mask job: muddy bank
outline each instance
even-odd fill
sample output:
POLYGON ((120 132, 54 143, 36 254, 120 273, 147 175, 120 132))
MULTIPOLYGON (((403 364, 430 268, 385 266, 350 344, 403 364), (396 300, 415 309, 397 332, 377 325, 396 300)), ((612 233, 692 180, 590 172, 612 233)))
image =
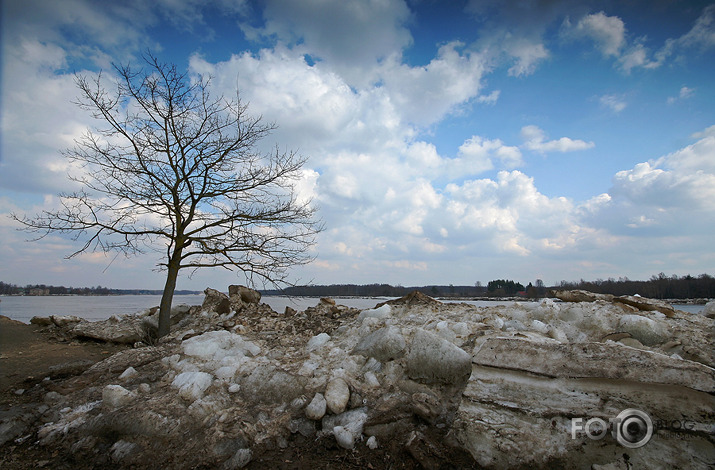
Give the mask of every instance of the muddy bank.
POLYGON ((67 337, 59 331, 54 331, 35 325, 29 325, 0 315, 0 403, 4 404, 15 401, 13 397, 18 397, 17 391, 29 388, 46 377, 60 378, 64 375, 73 375, 81 372, 95 363, 107 358, 125 347, 103 342, 81 341, 67 337))

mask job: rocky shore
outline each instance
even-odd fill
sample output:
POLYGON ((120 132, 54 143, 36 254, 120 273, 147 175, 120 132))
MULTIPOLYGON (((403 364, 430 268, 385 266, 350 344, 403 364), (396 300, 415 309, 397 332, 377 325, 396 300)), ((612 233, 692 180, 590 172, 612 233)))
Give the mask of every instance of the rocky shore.
POLYGON ((579 291, 555 292, 556 299, 494 307, 439 302, 418 292, 362 311, 342 306, 327 298, 304 311, 275 312, 260 302, 260 294, 242 286, 229 286, 229 296, 209 288, 202 306, 177 306, 172 311, 172 333, 156 340, 156 308, 100 322, 87 322, 75 317, 34 318, 32 323, 60 337, 126 346, 100 362, 71 366, 63 376, 40 378, 28 386, 22 408, 5 406, 0 415, 0 456, 3 468, 33 468, 51 465, 56 468, 388 468, 709 468, 715 460, 714 303, 707 304, 704 315, 691 315, 649 298, 600 296, 579 291), (624 410, 640 410, 651 423, 649 439, 615 430, 624 410), (614 426, 601 434, 596 422, 614 426))

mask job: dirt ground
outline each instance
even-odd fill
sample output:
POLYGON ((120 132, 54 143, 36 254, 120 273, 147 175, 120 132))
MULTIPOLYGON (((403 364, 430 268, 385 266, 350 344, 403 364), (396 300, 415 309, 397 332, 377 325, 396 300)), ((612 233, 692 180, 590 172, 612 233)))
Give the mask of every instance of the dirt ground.
POLYGON ((22 397, 14 392, 28 389, 46 377, 57 378, 74 374, 124 348, 120 346, 93 342, 81 342, 60 337, 48 330, 35 325, 29 325, 0 315, 0 407, 23 402, 22 397))
MULTIPOLYGON (((51 390, 61 389, 64 382, 81 373, 92 365, 127 347, 91 341, 80 341, 63 337, 54 329, 28 325, 0 315, 0 417, 35 409, 42 407, 44 394, 51 390)), ((436 468, 477 468, 469 454, 450 448, 435 449, 417 442, 411 450, 404 446, 404 435, 372 452, 363 445, 350 452, 337 446, 334 439, 307 439, 297 434, 290 440, 288 448, 255 449, 254 458, 246 468, 251 469, 298 469, 313 470, 338 468, 355 469, 405 469, 436 468)), ((96 462, 87 462, 38 445, 34 432, 38 426, 32 426, 33 432, 0 446, 0 467, 4 470, 32 470, 43 468, 82 470, 96 468, 96 462)), ((123 468, 110 461, 104 461, 101 468, 123 468)), ((430 436, 432 441, 439 441, 442 436, 430 436)))

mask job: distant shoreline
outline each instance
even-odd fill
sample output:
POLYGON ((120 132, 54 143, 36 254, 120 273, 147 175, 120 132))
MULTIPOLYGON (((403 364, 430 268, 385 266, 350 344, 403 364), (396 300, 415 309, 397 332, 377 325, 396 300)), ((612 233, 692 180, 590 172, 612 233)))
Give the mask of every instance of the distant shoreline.
MULTIPOLYGON (((280 289, 258 289, 263 296, 344 297, 358 296, 381 297, 401 297, 417 290, 433 298, 480 300, 512 300, 537 299, 547 297, 550 290, 581 290, 599 294, 608 294, 617 296, 634 295, 681 304, 705 304, 705 299, 715 299, 715 276, 704 274, 696 276, 668 276, 662 272, 645 281, 631 280, 626 277, 603 280, 571 282, 563 281, 555 285, 548 286, 540 279, 524 284, 511 280, 500 279, 491 281, 485 286, 478 282, 472 285, 430 285, 414 286, 392 285, 383 283, 363 284, 341 284, 290 286, 280 289)), ((154 289, 118 289, 100 286, 90 287, 70 287, 39 284, 20 286, 0 281, 0 295, 52 296, 63 295, 87 296, 148 295, 162 295, 164 290, 154 289)), ((200 295, 203 291, 185 289, 176 291, 174 295, 200 295)))
MULTIPOLYGON (((106 293, 96 294, 92 293, 86 294, 1 294, 0 297, 110 297, 130 295, 162 295, 164 291, 158 290, 147 291, 147 290, 138 291, 126 290, 128 291, 106 293)), ((173 295, 202 295, 203 291, 176 290, 173 295)))
MULTIPOLYGON (((162 295, 163 291, 159 290, 153 291, 131 291, 100 294, 0 294, 0 298, 5 297, 114 297, 134 295, 144 295, 151 296, 162 295)), ((533 302, 553 297, 541 297, 533 298, 521 296, 490 297, 488 296, 445 296, 441 295, 433 298, 442 301, 486 301, 515 302, 533 302)), ((264 296, 279 297, 291 297, 314 298, 329 297, 352 298, 372 298, 395 297, 387 295, 341 295, 337 296, 314 294, 303 295, 277 294, 273 292, 262 293, 264 296)), ((715 299, 705 298, 674 298, 670 299, 658 299, 674 305, 704 305, 715 299)), ((199 291, 180 290, 174 292, 174 295, 203 295, 205 292, 199 291)))

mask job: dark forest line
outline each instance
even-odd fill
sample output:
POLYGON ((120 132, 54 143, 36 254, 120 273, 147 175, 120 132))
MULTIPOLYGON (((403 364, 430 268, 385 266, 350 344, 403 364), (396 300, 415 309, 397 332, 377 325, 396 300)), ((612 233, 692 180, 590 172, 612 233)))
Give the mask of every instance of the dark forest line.
POLYGON ((573 282, 561 281, 558 285, 546 286, 538 278, 533 285, 530 281, 526 286, 518 282, 510 280, 493 280, 483 287, 480 282, 472 286, 438 285, 416 286, 394 286, 387 284, 369 284, 363 285, 345 284, 296 286, 280 290, 262 290, 263 295, 287 295, 294 296, 325 297, 376 296, 399 297, 413 291, 418 290, 433 297, 489 297, 520 296, 532 298, 547 297, 549 290, 560 289, 571 290, 575 289, 586 290, 590 292, 617 295, 640 295, 644 297, 660 299, 682 299, 715 298, 715 277, 707 274, 678 276, 670 276, 660 273, 645 281, 632 280, 625 278, 589 281, 582 280, 573 282))
POLYGON ((684 299, 715 298, 715 277, 707 274, 701 274, 697 276, 686 275, 680 277, 676 275, 668 276, 663 273, 656 274, 646 281, 636 281, 625 278, 590 281, 568 282, 564 281, 556 288, 563 289, 579 289, 597 293, 611 294, 616 296, 637 294, 645 297, 659 299, 684 299))
MULTIPOLYGON (((493 297, 516 296, 538 298, 547 296, 549 290, 558 289, 572 290, 577 289, 598 293, 617 295, 640 295, 644 297, 660 299, 692 299, 715 298, 715 277, 707 274, 678 276, 660 273, 645 281, 622 278, 598 279, 594 281, 562 281, 557 285, 547 286, 539 279, 526 285, 516 281, 500 279, 491 281, 485 286, 478 282, 471 286, 459 285, 393 286, 389 284, 344 284, 293 286, 280 290, 261 290, 262 295, 279 295, 317 297, 349 297, 353 296, 368 297, 400 297, 417 290, 433 297, 493 297)), ((76 287, 53 286, 41 284, 21 286, 0 281, 0 295, 161 295, 162 290, 134 289, 114 289, 100 286, 92 287, 76 287)), ((176 290, 177 295, 201 294, 200 291, 176 290)))
MULTIPOLYGON (((29 295, 33 296, 44 295, 70 295, 93 296, 124 295, 161 295, 163 290, 138 289, 114 289, 100 286, 90 287, 74 287, 56 286, 41 284, 29 284, 25 286, 20 286, 0 281, 0 295, 29 295)), ((182 290, 177 290, 174 294, 181 295, 200 294, 203 292, 198 291, 182 290)))

